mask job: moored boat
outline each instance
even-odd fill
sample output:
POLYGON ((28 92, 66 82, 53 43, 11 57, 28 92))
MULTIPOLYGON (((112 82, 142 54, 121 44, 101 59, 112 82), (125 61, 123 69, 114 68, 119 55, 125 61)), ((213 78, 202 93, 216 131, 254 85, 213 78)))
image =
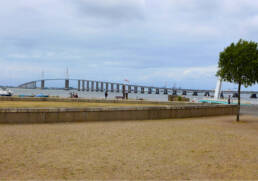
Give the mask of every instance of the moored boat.
POLYGON ((8 89, 1 89, 0 87, 0 96, 12 96, 13 93, 8 89))
POLYGON ((31 95, 19 94, 21 95, 17 95, 22 98, 25 97, 35 97, 35 95, 31 95))
POLYGON ((49 95, 42 94, 38 94, 34 97, 49 97, 49 95))

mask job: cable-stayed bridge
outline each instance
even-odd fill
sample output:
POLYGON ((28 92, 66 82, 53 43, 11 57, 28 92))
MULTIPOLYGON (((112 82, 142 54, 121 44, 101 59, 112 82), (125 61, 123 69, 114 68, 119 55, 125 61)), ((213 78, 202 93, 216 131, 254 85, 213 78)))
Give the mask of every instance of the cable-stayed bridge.
MULTIPOLYGON (((101 81, 92 80, 74 79, 43 79, 39 80, 36 80, 24 83, 20 85, 19 84, 19 88, 32 89, 45 89, 46 82, 55 81, 63 81, 64 83, 63 89, 66 90, 75 89, 69 86, 71 81, 76 81, 77 83, 76 89, 79 91, 89 91, 102 92, 106 91, 113 92, 125 92, 125 91, 129 93, 144 93, 148 92, 148 94, 170 94, 168 93, 174 94, 181 93, 182 95, 193 94, 191 95, 196 96, 200 93, 204 93, 204 95, 209 96, 209 95, 214 93, 214 90, 196 89, 187 89, 175 88, 157 87, 149 86, 137 85, 126 83, 120 83, 101 81)), ((241 91, 242 94, 258 94, 258 91, 241 91)), ((237 91, 228 90, 224 90, 223 93, 232 94, 237 93, 237 91)))

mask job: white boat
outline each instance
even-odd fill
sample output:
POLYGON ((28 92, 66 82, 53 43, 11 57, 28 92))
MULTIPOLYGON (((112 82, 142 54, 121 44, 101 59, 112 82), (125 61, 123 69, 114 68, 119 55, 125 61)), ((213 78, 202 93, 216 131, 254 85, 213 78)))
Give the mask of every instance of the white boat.
POLYGON ((12 96, 12 94, 13 94, 11 90, 7 89, 0 88, 0 96, 12 96))

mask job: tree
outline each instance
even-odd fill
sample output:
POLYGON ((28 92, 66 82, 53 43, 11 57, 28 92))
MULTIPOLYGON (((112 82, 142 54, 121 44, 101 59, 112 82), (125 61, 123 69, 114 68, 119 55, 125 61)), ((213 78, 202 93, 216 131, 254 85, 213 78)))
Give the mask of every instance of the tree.
POLYGON ((256 42, 250 41, 249 42, 241 39, 235 44, 236 43, 231 43, 231 45, 225 48, 224 51, 220 52, 219 61, 218 65, 219 69, 217 73, 217 76, 221 77, 223 81, 226 81, 232 83, 238 84, 238 109, 236 121, 239 121, 240 109, 240 99, 241 87, 242 85, 246 87, 251 86, 256 83, 258 82, 258 45, 256 42))

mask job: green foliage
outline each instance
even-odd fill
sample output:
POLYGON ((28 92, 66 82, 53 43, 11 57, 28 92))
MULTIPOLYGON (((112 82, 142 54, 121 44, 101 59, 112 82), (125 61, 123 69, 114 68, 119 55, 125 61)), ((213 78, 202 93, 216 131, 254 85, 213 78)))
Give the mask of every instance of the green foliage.
POLYGON ((223 81, 227 81, 229 82, 238 84, 243 85, 246 87, 250 86, 258 82, 258 44, 255 42, 251 41, 249 42, 241 39, 235 44, 233 43, 229 46, 225 48, 223 52, 220 53, 219 62, 219 69, 216 75, 221 77, 223 81))
POLYGON ((256 42, 250 41, 250 42, 240 39, 236 44, 232 43, 231 44, 231 45, 225 48, 223 52, 220 53, 219 62, 219 69, 217 73, 217 76, 221 77, 223 81, 227 81, 229 82, 238 84, 238 108, 237 119, 235 120, 239 121, 240 109, 240 101, 241 85, 244 85, 246 87, 250 86, 256 83, 258 83, 258 45, 256 42))

